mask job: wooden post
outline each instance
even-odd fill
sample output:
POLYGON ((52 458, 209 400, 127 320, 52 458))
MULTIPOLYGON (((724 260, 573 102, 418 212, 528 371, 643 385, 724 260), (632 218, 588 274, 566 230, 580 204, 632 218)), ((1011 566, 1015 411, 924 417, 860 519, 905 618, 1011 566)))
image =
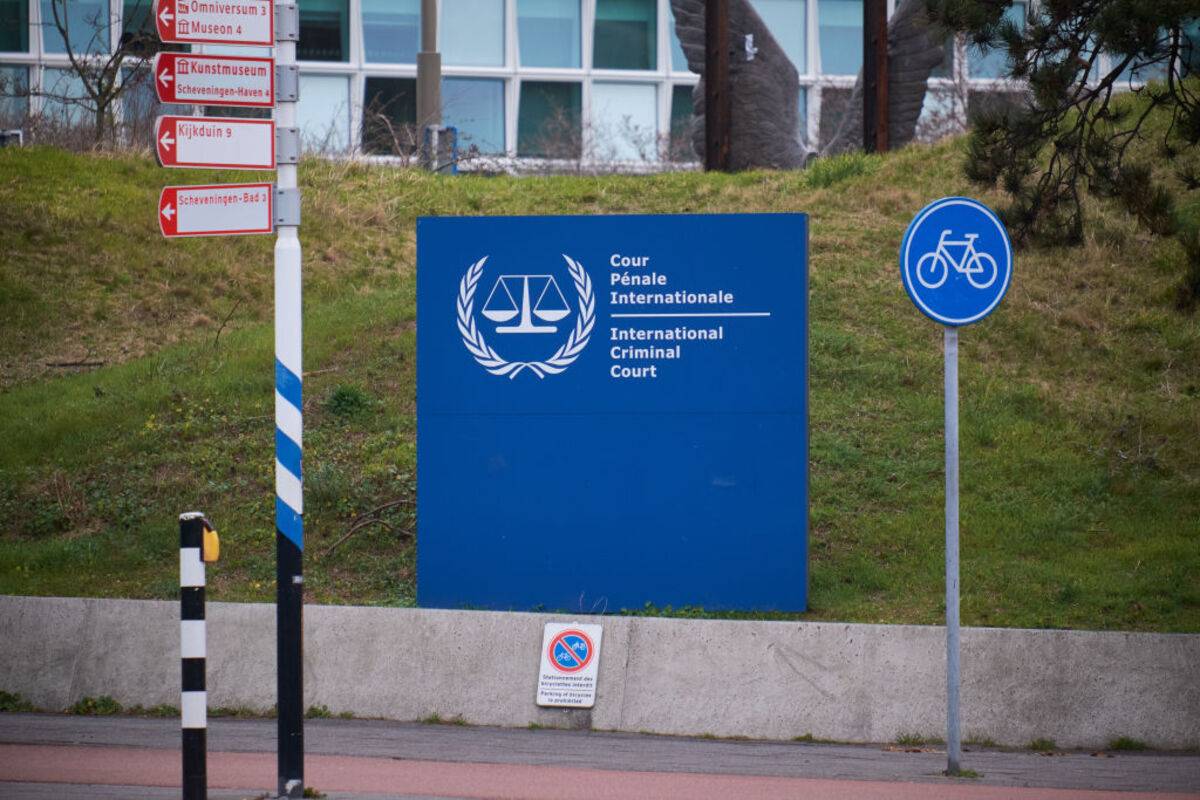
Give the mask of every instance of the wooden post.
POLYGON ((863 145, 866 152, 881 152, 889 149, 888 132, 889 127, 888 98, 889 73, 888 68, 888 35, 887 0, 864 0, 863 13, 863 145))
POLYGON ((705 169, 711 171, 728 171, 730 167, 731 141, 731 111, 732 105, 729 84, 730 51, 729 0, 707 0, 705 7, 705 153, 705 169))

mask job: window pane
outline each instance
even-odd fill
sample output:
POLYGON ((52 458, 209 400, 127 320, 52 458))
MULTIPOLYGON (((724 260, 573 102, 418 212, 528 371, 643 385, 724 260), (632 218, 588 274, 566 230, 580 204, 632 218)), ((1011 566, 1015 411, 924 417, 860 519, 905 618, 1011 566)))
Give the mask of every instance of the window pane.
POLYGON ((504 81, 496 79, 445 78, 442 83, 442 96, 444 125, 457 127, 459 148, 463 154, 472 147, 485 154, 504 153, 504 81))
POLYGON ((930 76, 940 78, 949 78, 953 76, 955 51, 955 42, 953 36, 946 38, 943 49, 943 58, 942 62, 931 70, 930 76))
POLYGON ((120 100, 122 107, 122 129, 130 141, 151 146, 153 139, 153 129, 156 116, 162 114, 191 115, 193 106, 162 104, 158 101, 149 69, 132 70, 126 69, 121 71, 124 88, 120 100))
POLYGON ((23 66, 0 66, 0 126, 4 127, 17 126, 27 117, 29 107, 28 96, 29 87, 28 80, 28 68, 23 66))
POLYGON ((408 155, 416 151, 416 80, 411 78, 391 78, 367 77, 364 95, 362 147, 364 152, 380 154, 408 155))
POLYGON ((1182 25, 1182 34, 1184 41, 1180 58, 1181 62, 1181 70, 1185 75, 1200 73, 1200 19, 1188 25, 1182 25))
POLYGON ((581 21, 580 0, 518 0, 518 38, 520 50, 520 62, 522 66, 577 68, 581 66, 580 46, 581 36, 581 21))
POLYGON ((448 65, 504 66, 504 0, 443 0, 441 22, 439 29, 444 63, 448 65))
POLYGON ((42 95, 42 114, 58 123, 74 126, 93 122, 94 106, 89 99, 81 79, 74 71, 67 69, 56 69, 46 68, 43 72, 42 95))
POLYGON ((123 0, 122 33, 122 41, 127 41, 131 38, 136 37, 140 40, 148 40, 150 36, 157 43, 157 36, 152 16, 153 0, 123 0))
POLYGON ((419 45, 420 25, 419 0, 363 0, 363 33, 365 57, 368 62, 391 63, 415 63, 419 45))
POLYGON ((627 160, 658 161, 656 85, 595 82, 592 88, 592 119, 593 149, 597 158, 604 160, 627 160))
POLYGON ((696 161, 697 157, 692 146, 692 135, 695 122, 693 91, 695 86, 677 85, 672 88, 672 96, 670 130, 669 156, 672 161, 696 161))
MULTIPOLYGON (((968 61, 969 77, 976 78, 999 78, 1004 76, 1007 68, 1007 51, 1004 47, 990 48, 981 48, 971 45, 968 50, 968 61)), ((1026 9, 1024 3, 1015 3, 1004 12, 1004 18, 1013 22, 1023 28, 1026 20, 1026 9)))
POLYGON ((763 20, 777 42, 801 75, 807 73, 806 46, 806 0, 752 0, 751 5, 763 20))
POLYGON ((561 158, 578 158, 581 151, 581 85, 577 83, 522 81, 520 88, 517 149, 519 156, 561 158))
POLYGON ((862 31, 863 11, 862 0, 820 0, 818 6, 821 71, 826 74, 838 74, 857 75, 862 65, 862 31))
POLYGON ((673 11, 668 5, 670 27, 669 36, 671 44, 671 70, 679 72, 689 72, 686 56, 683 52, 677 32, 673 11))
POLYGON ((297 122, 305 149, 318 152, 345 152, 350 147, 350 82, 347 76, 300 75, 300 97, 297 107, 297 122))
POLYGON ((596 15, 594 37, 594 68, 650 70, 657 68, 656 37, 656 3, 652 0, 596 0, 596 15))
POLYGON ((43 37, 43 48, 50 53, 66 53, 66 48, 63 37, 55 23, 55 9, 57 9, 59 20, 68 32, 72 50, 77 54, 106 53, 110 50, 109 43, 110 25, 108 5, 104 0, 42 0, 41 6, 43 37))
POLYGON ((29 8, 27 0, 0 0, 0 52, 29 52, 29 8))
POLYGON ((800 142, 808 142, 807 126, 808 112, 807 106, 808 96, 806 87, 801 87, 799 91, 798 108, 798 123, 797 137, 800 142))
MULTIPOLYGON (((1133 64, 1142 59, 1137 59, 1119 73, 1116 84, 1117 87, 1127 86, 1131 83, 1143 83, 1151 81, 1161 81, 1166 79, 1168 63, 1165 59, 1157 63, 1141 66, 1135 69, 1133 64)), ((1116 54, 1111 54, 1111 70, 1124 61, 1124 57, 1116 54)), ((1167 32, 1159 31, 1160 39, 1168 36, 1167 32)), ((1186 49, 1186 41, 1182 44, 1186 49)))
POLYGON ((300 37, 297 46, 297 58, 301 60, 324 61, 347 61, 349 50, 348 41, 349 33, 348 0, 300 0, 300 37))
POLYGON ((960 114, 953 90, 931 88, 925 95, 921 112, 914 131, 914 136, 917 141, 928 142, 938 141, 944 137, 961 133, 960 114))

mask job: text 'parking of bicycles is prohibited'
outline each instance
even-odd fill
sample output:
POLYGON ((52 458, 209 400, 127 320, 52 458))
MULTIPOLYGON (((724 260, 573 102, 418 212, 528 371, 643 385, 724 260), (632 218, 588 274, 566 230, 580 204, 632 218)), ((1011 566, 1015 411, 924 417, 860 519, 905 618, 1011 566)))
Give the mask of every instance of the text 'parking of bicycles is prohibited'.
POLYGON ((541 652, 537 698, 538 706, 591 708, 595 705, 596 690, 602 629, 601 625, 588 625, 547 623, 544 628, 541 652))
POLYGON ((947 197, 931 203, 919 212, 908 227, 900 251, 901 276, 905 289, 919 310, 935 321, 948 326, 960 326, 979 321, 996 308, 1006 292, 1012 276, 1012 247, 1004 226, 995 213, 979 202, 969 198, 947 197))

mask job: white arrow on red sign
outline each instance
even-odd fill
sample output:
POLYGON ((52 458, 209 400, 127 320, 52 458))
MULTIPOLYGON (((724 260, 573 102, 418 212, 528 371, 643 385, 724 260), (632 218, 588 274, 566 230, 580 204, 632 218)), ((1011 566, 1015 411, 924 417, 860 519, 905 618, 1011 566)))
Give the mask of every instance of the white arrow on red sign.
POLYGON ((195 55, 185 53, 161 52, 155 55, 152 67, 158 99, 162 103, 273 108, 275 97, 275 63, 273 58, 257 57, 195 55))
POLYGON ((160 165, 166 167, 271 170, 276 168, 275 149, 275 123, 271 120, 178 116, 168 115, 157 117, 155 125, 156 150, 160 165))
POLYGON ((268 46, 274 45, 274 5, 272 0, 203 0, 199 2, 184 0, 155 0, 154 13, 159 38, 165 42, 188 43, 208 43, 268 46))
POLYGON ((191 186, 167 186, 161 192, 159 206, 159 223, 162 234, 167 238, 251 234, 273 233, 273 184, 267 183, 191 186))

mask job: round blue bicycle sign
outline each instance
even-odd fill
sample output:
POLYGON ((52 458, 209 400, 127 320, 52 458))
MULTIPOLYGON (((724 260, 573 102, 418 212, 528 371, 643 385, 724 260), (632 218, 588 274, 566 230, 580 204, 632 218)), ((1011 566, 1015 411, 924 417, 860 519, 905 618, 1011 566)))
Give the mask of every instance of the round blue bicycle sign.
POLYGON ((931 203, 918 213, 907 229, 900 250, 900 267, 904 287, 918 309, 936 322, 950 326, 961 326, 979 321, 995 309, 1007 291, 1012 275, 1012 247, 1006 229, 994 212, 976 200, 960 197, 947 197, 931 203))

